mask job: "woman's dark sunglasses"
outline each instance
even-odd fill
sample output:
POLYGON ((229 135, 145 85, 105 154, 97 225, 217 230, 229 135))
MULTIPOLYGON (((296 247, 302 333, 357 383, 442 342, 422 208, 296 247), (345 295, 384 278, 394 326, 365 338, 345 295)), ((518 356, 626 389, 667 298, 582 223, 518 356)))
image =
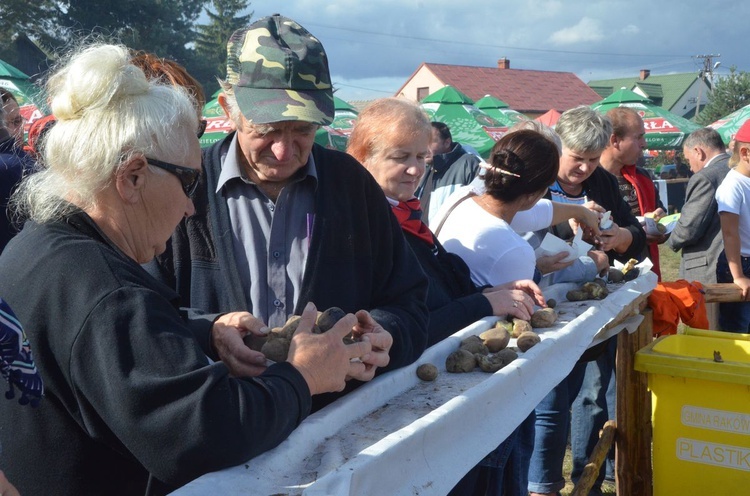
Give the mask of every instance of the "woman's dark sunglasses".
POLYGON ((147 163, 151 165, 167 171, 175 175, 180 180, 183 190, 188 197, 191 197, 196 190, 201 173, 199 170, 177 165, 151 158, 146 158, 147 163))
POLYGON ((202 118, 199 122, 199 127, 197 133, 197 137, 200 139, 203 135, 205 132, 207 125, 207 120, 202 118))

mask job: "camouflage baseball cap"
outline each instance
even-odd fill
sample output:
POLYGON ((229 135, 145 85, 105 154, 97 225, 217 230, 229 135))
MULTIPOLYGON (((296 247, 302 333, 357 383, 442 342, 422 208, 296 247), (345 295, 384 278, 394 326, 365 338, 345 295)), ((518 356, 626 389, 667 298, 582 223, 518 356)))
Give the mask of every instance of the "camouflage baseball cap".
POLYGON ((232 85, 242 114, 254 124, 299 120, 322 125, 331 124, 334 113, 333 94, 327 58, 322 43, 304 28, 294 21, 278 14, 263 18, 233 33, 227 44, 227 82, 232 85))

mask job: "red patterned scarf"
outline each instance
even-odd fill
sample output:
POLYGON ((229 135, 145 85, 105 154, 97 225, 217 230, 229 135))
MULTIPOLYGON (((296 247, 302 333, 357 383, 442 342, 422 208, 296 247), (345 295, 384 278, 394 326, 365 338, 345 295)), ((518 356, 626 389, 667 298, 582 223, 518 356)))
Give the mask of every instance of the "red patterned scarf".
POLYGON ((422 213, 420 202, 416 197, 406 202, 401 201, 396 205, 391 205, 392 210, 398 221, 403 231, 411 234, 421 239, 430 245, 434 244, 433 234, 426 225, 421 221, 422 213))

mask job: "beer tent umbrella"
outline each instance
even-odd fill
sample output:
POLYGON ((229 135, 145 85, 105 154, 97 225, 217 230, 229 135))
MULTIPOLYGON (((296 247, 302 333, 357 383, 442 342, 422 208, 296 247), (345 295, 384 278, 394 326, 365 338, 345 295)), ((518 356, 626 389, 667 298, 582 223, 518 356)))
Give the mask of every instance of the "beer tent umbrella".
POLYGON ((30 77, 18 69, 4 61, 0 60, 0 87, 9 91, 15 96, 19 104, 21 116, 25 119, 24 131, 27 135, 30 127, 33 122, 43 117, 49 113, 42 90, 31 81, 30 77))
POLYGON ((355 108, 350 104, 334 95, 334 118, 331 124, 327 126, 322 126, 316 133, 315 142, 323 146, 341 151, 345 151, 348 142, 348 138, 352 130, 358 114, 355 108))
POLYGON ((203 117, 207 122, 206 128, 204 133, 200 140, 201 147, 207 147, 224 138, 226 135, 234 130, 234 126, 231 120, 225 114, 218 101, 218 95, 223 91, 220 89, 213 94, 212 99, 204 105, 202 113, 203 117))
POLYGON ((535 120, 549 127, 554 128, 561 115, 561 113, 554 109, 550 109, 550 110, 543 114, 535 118, 535 120))
POLYGON ((696 130, 701 128, 701 126, 674 114, 654 104, 648 99, 625 88, 621 88, 608 97, 591 105, 592 108, 604 114, 612 108, 621 107, 628 107, 634 109, 643 119, 646 133, 645 137, 647 150, 666 150, 679 148, 687 135, 696 130))
POLYGON ((490 95, 486 95, 475 102, 475 106, 479 109, 492 117, 509 128, 518 122, 528 120, 528 117, 521 113, 511 109, 508 104, 493 96, 490 95))
POLYGON ((728 144, 739 129, 750 117, 750 105, 746 105, 709 125, 712 128, 719 132, 725 144, 728 144))
POLYGON ((481 156, 486 159, 494 143, 507 131, 507 127, 475 106, 473 101, 467 96, 451 86, 447 85, 425 97, 421 102, 421 106, 431 120, 445 123, 450 129, 453 140, 459 143, 468 145, 476 149, 481 156))

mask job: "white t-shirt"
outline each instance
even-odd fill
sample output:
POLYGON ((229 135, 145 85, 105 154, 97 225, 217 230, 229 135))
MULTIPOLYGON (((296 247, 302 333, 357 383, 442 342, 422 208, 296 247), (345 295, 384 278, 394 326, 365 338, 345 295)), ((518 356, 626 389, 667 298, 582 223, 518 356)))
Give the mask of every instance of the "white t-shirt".
MULTIPOLYGON (((439 231, 438 238, 447 251, 457 254, 466 262, 470 269, 472 279, 476 285, 496 285, 521 279, 533 279, 536 260, 532 247, 514 231, 524 232, 537 230, 549 226, 552 220, 552 203, 546 200, 541 200, 531 209, 517 214, 510 226, 503 220, 487 212, 471 198, 467 198, 452 210, 439 231)), ((457 191, 444 203, 434 223, 436 228, 451 206, 471 193, 471 185, 457 191)))
POLYGON ((727 212, 739 215, 739 234, 741 242, 741 256, 750 256, 750 179, 732 168, 717 189, 715 196, 718 206, 718 212, 727 212))

